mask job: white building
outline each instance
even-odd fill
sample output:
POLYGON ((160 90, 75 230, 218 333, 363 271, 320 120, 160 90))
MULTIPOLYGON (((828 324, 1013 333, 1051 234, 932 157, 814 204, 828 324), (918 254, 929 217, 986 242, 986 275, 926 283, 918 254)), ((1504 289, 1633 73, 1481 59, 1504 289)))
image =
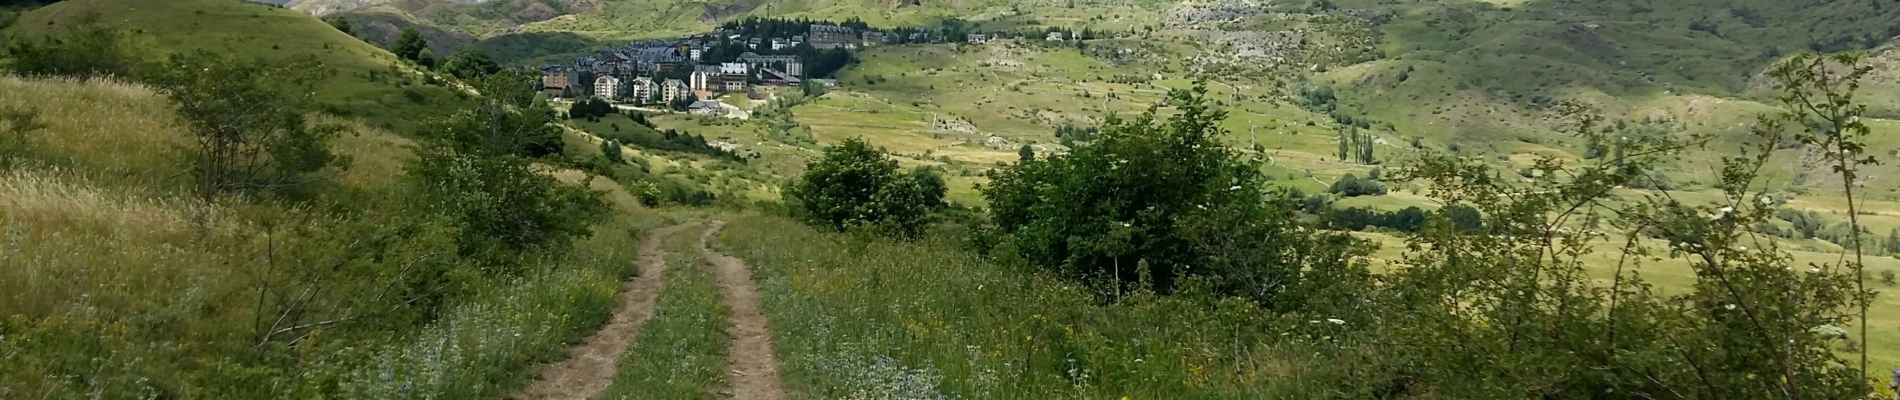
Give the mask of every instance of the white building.
POLYGON ((747 63, 741 62, 728 62, 726 63, 722 63, 720 67, 721 73, 726 74, 734 74, 743 75, 748 74, 749 69, 747 63))
POLYGON ((659 88, 658 84, 648 77, 637 77, 628 84, 630 91, 628 97, 632 98, 636 103, 645 104, 654 102, 659 99, 659 88))
POLYGON ((720 85, 719 78, 723 75, 722 68, 710 66, 697 66, 689 77, 689 86, 691 90, 698 92, 712 92, 720 85))
POLYGON ((682 98, 690 94, 690 88, 683 82, 677 79, 667 79, 661 85, 661 93, 663 102, 671 103, 677 99, 682 98))
POLYGON ((618 99, 621 95, 623 89, 623 85, 620 79, 610 75, 601 75, 595 80, 594 87, 594 91, 595 97, 610 100, 618 99))

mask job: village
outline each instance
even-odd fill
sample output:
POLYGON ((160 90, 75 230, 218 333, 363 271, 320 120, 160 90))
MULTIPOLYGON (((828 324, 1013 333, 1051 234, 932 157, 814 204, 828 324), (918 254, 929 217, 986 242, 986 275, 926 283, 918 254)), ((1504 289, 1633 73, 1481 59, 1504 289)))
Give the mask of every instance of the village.
POLYGON ((939 27, 875 30, 856 20, 838 24, 823 22, 755 19, 726 25, 707 33, 682 38, 635 41, 574 60, 571 64, 542 67, 541 90, 552 99, 601 99, 622 108, 688 112, 701 115, 744 118, 744 112, 716 100, 726 96, 738 96, 751 101, 767 101, 788 90, 795 91, 805 85, 835 86, 834 73, 854 61, 853 51, 895 44, 960 42, 978 44, 994 40, 1032 40, 1063 42, 1093 39, 1094 32, 1071 31, 968 33, 954 23, 939 27))

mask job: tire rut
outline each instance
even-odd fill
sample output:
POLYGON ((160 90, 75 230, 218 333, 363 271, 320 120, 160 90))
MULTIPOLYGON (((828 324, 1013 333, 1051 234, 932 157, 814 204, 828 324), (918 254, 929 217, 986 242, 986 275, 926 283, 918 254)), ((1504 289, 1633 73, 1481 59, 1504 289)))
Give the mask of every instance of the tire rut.
POLYGON ((760 295, 747 266, 742 260, 712 251, 707 245, 724 226, 724 222, 714 222, 700 237, 699 250, 714 269, 729 310, 730 332, 732 340, 728 348, 728 381, 731 387, 724 393, 728 398, 746 400, 776 400, 785 398, 778 374, 778 363, 773 352, 768 320, 762 312, 759 303, 760 295))
POLYGON ((665 252, 662 248, 665 239, 695 224, 687 223, 654 230, 641 244, 638 257, 638 276, 622 284, 617 305, 608 321, 582 341, 569 347, 565 358, 560 361, 540 366, 536 378, 508 399, 588 399, 600 395, 613 381, 620 360, 640 329, 653 313, 660 290, 663 286, 666 266, 665 252))

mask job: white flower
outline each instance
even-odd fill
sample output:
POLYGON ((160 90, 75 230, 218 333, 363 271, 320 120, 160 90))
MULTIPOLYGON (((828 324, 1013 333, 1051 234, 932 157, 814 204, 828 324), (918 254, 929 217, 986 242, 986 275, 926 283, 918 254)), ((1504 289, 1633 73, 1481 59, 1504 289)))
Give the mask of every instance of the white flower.
POLYGON ((1239 185, 1236 185, 1231 187, 1227 190, 1234 191, 1239 190, 1243 187, 1239 185))
POLYGON ((1725 214, 1733 212, 1734 208, 1730 206, 1726 206, 1719 209, 1720 212, 1725 214))
POLYGON ((1345 321, 1340 319, 1332 318, 1330 318, 1326 320, 1327 322, 1336 325, 1341 325, 1345 324, 1345 321))
POLYGON ((1763 205, 1772 205, 1774 201, 1771 197, 1767 196, 1762 196, 1760 199, 1763 205))
POLYGON ((1723 307, 1727 310, 1734 310, 1738 307, 1734 304, 1727 304, 1723 307))
POLYGON ((1818 268, 1812 268, 1807 272, 1811 273, 1815 273, 1817 274, 1821 272, 1823 272, 1818 268))

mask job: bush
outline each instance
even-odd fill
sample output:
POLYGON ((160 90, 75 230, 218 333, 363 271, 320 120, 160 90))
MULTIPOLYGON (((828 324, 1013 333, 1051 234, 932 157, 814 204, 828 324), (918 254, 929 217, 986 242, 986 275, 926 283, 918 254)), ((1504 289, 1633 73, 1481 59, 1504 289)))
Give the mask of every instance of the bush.
POLYGON ((1225 132, 1217 126, 1226 114, 1207 103, 1204 84, 1171 93, 1168 104, 1177 110, 1169 120, 1159 120, 1155 109, 1132 120, 1109 118, 1092 141, 1069 152, 1019 163, 992 174, 992 183, 981 190, 992 207, 991 217, 1002 248, 1038 267, 1103 288, 1105 294, 1145 285, 1169 293, 1184 279, 1205 275, 1220 293, 1241 295, 1265 305, 1308 305, 1318 308, 1338 298, 1321 286, 1308 286, 1305 276, 1324 275, 1350 279, 1366 276, 1352 256, 1365 248, 1340 235, 1299 230, 1291 214, 1291 204, 1265 190, 1258 162, 1219 143, 1225 132))
POLYGON ((325 142, 342 131, 338 126, 315 126, 305 120, 303 110, 309 99, 300 94, 312 92, 316 69, 311 64, 297 63, 276 67, 234 61, 213 53, 202 51, 175 56, 160 68, 149 80, 165 90, 176 105, 179 114, 197 137, 197 154, 192 161, 203 195, 225 192, 285 191, 299 187, 305 182, 305 175, 344 161, 330 151, 325 142))
POLYGON ((482 93, 489 95, 470 108, 428 124, 427 142, 417 148, 417 155, 406 170, 429 208, 438 212, 457 228, 456 245, 461 256, 475 259, 491 269, 506 269, 518 264, 521 256, 562 250, 574 238, 590 235, 590 225, 605 214, 605 205, 597 194, 580 187, 564 184, 536 171, 531 157, 559 154, 561 142, 553 124, 553 112, 534 98, 525 79, 507 72, 479 81, 482 93))
POLYGON ((932 171, 918 170, 899 175, 897 162, 860 139, 852 138, 827 150, 821 159, 810 163, 802 179, 794 184, 788 194, 802 203, 805 219, 812 224, 838 230, 859 226, 866 226, 904 237, 915 237, 927 222, 928 214, 944 207, 945 186, 941 177, 932 171))
POLYGON ((1387 189, 1383 183, 1373 178, 1361 179, 1354 175, 1349 173, 1329 187, 1329 192, 1344 197, 1350 197, 1376 195, 1383 195, 1387 193, 1387 189))

